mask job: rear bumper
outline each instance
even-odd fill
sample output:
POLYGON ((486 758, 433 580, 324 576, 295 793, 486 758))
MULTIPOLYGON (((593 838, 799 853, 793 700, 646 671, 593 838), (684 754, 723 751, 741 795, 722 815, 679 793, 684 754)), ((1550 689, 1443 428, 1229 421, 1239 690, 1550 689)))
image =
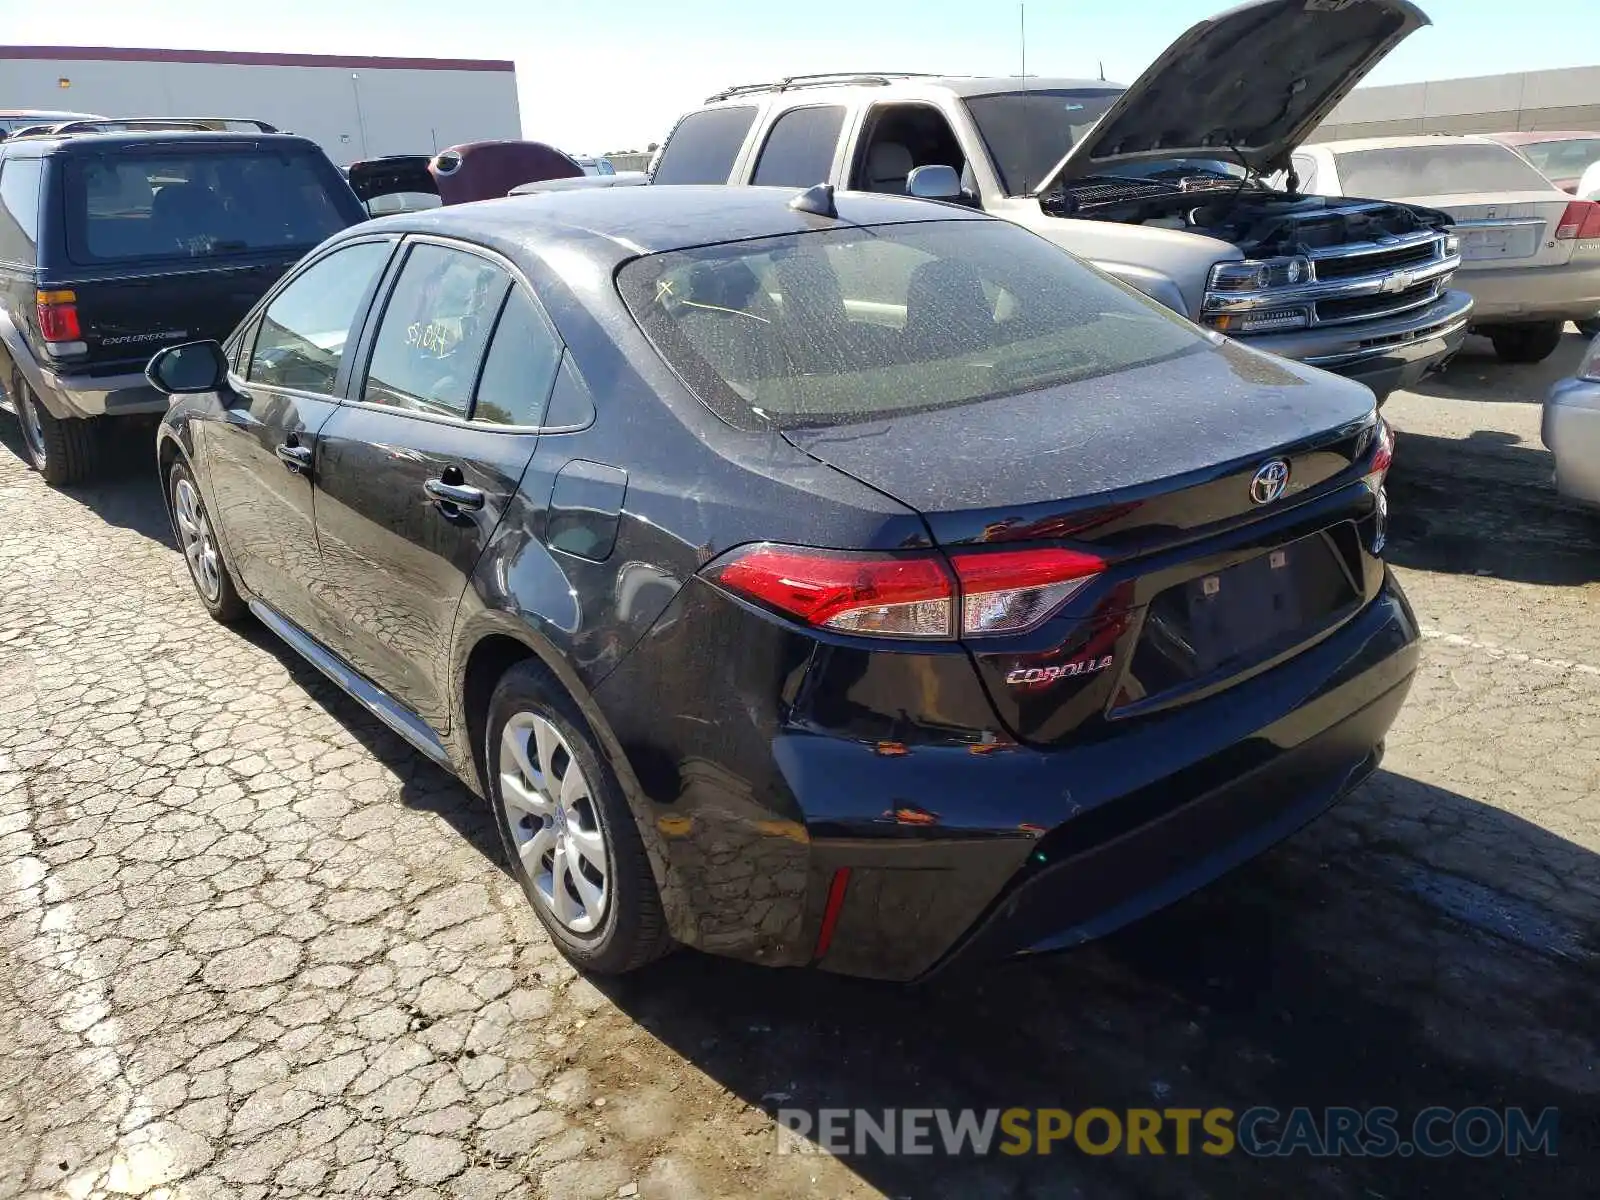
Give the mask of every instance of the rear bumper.
POLYGON ((1464 269, 1456 276, 1456 283, 1470 291, 1475 301, 1473 324, 1477 326, 1501 322, 1521 322, 1586 319, 1600 310, 1600 255, 1579 248, 1570 263, 1540 268, 1464 269))
MULTIPOLYGON (((765 664, 749 653, 716 681, 723 704, 709 723, 662 716, 660 705, 635 703, 637 718, 611 707, 673 935, 704 950, 776 965, 817 965, 831 972, 906 981, 959 962, 1070 945, 1102 934, 1185 895, 1288 835, 1351 789, 1375 767, 1383 739, 1408 690, 1419 657, 1416 622, 1397 583, 1387 575, 1374 601, 1320 643, 1210 699, 1112 722, 1114 732, 1060 749, 1035 749, 1007 739, 961 744, 908 720, 894 741, 824 732, 807 717, 803 684, 779 712, 750 725, 741 677, 799 679, 781 646, 765 664), (849 871, 825 954, 816 955, 834 880, 849 871)), ((671 662, 648 653, 620 667, 596 695, 604 706, 642 694, 671 662)), ((924 665, 927 694, 950 701, 957 678, 974 678, 969 663, 953 659, 949 678, 924 665)), ((838 699, 855 711, 870 704, 873 676, 855 673, 838 699)), ((702 639, 684 652, 718 653, 702 639)))
POLYGON ((53 416, 62 419, 84 419, 103 416, 117 416, 167 412, 168 398, 150 385, 142 373, 100 377, 60 374, 42 367, 40 380, 36 390, 40 399, 53 416))
POLYGON ((1474 299, 1464 291, 1450 290, 1424 309, 1386 320, 1343 326, 1329 327, 1242 339, 1250 346, 1319 367, 1367 385, 1381 401, 1394 391, 1411 385, 1438 368, 1461 347, 1474 314, 1474 299))
POLYGON ((1600 384, 1578 379, 1563 379, 1553 386, 1545 401, 1542 423, 1542 440, 1555 459, 1555 484, 1559 493, 1580 502, 1600 506, 1600 384))

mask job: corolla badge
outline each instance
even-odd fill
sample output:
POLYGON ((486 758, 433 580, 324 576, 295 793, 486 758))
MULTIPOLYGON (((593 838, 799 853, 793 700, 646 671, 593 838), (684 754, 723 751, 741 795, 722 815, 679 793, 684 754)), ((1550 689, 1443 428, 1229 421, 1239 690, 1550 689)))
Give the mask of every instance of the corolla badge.
POLYGON ((1288 484, 1290 473, 1289 463, 1282 459, 1274 459, 1265 463, 1257 470, 1250 483, 1250 498, 1256 505, 1264 505, 1274 502, 1282 496, 1288 484))

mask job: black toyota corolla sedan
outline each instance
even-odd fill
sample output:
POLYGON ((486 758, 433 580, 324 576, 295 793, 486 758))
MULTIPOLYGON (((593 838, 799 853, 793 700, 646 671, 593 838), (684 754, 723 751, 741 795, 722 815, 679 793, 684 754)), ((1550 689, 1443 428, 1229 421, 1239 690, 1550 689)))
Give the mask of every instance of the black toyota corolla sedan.
POLYGON ((220 621, 254 616, 492 806, 515 874, 557 945, 586 970, 624 972, 680 943, 748 960, 907 980, 964 960, 1069 947, 1180 897, 1290 834, 1372 773, 1417 664, 1416 623, 1381 558, 1391 440, 1365 388, 1206 333, 1019 227, 957 207, 876 195, 659 187, 524 197, 390 218, 338 234, 287 275, 226 342, 177 346, 152 360, 151 380, 176 397, 158 439, 160 475, 200 599, 220 621))

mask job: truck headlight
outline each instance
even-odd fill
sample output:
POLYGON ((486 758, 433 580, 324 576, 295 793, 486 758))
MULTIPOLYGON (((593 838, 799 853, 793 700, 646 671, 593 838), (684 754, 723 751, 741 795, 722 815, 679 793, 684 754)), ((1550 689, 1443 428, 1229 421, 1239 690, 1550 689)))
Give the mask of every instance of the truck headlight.
POLYGON ((1312 273, 1310 260, 1302 256, 1290 256, 1281 258, 1219 263, 1212 267, 1209 276, 1208 290, 1219 293, 1232 294, 1265 290, 1274 287, 1299 285, 1311 281, 1312 273))

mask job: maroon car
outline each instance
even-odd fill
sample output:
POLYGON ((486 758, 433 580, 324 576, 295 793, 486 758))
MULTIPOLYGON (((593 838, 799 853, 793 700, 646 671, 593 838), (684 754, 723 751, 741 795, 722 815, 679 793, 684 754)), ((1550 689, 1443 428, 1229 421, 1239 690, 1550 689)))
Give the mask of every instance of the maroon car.
POLYGON ((1581 177, 1588 166, 1600 159, 1600 132, 1570 131, 1524 131, 1487 134, 1487 136, 1513 149, 1560 188, 1574 195, 1581 177))

